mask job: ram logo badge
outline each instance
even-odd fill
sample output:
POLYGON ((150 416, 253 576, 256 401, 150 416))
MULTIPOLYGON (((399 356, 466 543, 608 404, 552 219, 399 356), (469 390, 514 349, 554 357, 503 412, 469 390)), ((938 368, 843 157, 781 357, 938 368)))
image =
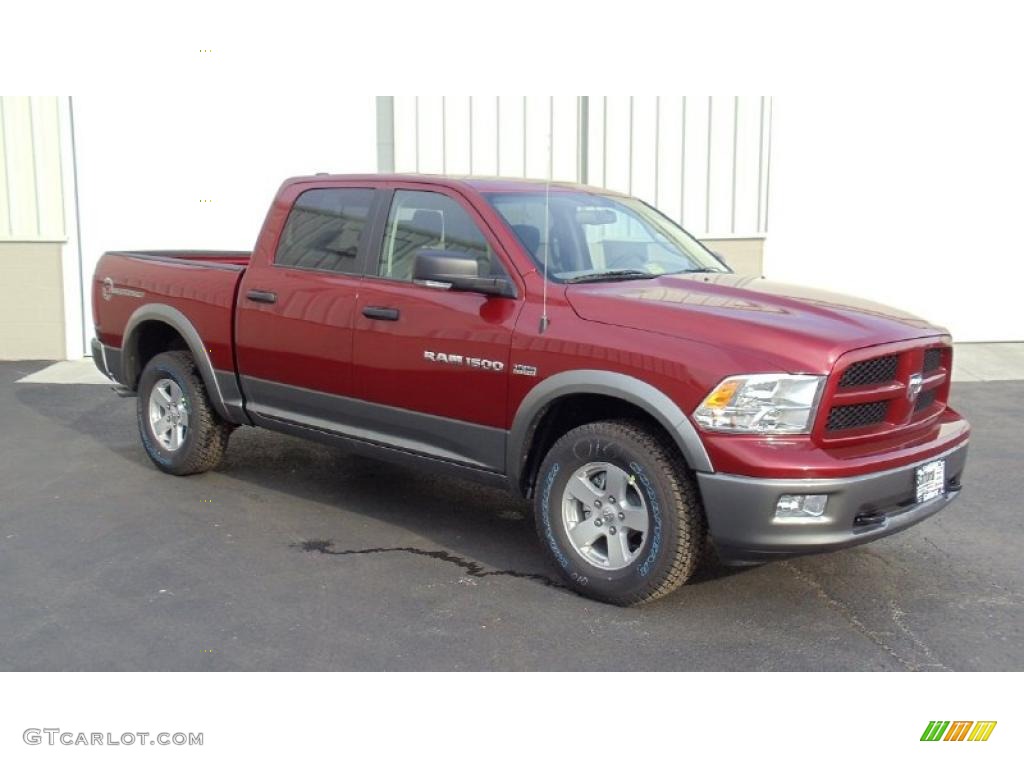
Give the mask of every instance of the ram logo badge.
POLYGON ((456 354, 428 351, 424 351, 424 359, 433 362, 500 372, 504 370, 505 366, 504 362, 456 354))
POLYGON ((923 378, 921 374, 912 374, 909 380, 906 396, 911 403, 915 402, 920 394, 923 387, 923 378))

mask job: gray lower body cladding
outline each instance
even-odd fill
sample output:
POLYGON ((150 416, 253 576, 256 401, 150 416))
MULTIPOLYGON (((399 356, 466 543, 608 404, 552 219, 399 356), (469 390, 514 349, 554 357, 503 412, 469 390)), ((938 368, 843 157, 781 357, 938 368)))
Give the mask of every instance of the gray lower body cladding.
POLYGON ((417 454, 490 472, 504 473, 507 431, 500 429, 374 403, 359 399, 320 392, 246 376, 241 376, 246 398, 246 408, 256 422, 262 417, 279 422, 286 422, 323 432, 334 433, 348 438, 386 446, 405 453, 417 454))
POLYGON ((857 545, 898 532, 935 514, 959 494, 968 447, 966 441, 956 448, 904 467, 855 477, 815 479, 771 479, 721 474, 697 473, 711 536, 723 562, 736 565, 757 563, 776 558, 830 551, 857 545), (785 495, 829 494, 826 509, 820 520, 793 522, 776 519, 774 514, 779 497, 785 495), (939 496, 921 503, 916 502, 916 469, 938 458, 945 459, 945 487, 939 496))

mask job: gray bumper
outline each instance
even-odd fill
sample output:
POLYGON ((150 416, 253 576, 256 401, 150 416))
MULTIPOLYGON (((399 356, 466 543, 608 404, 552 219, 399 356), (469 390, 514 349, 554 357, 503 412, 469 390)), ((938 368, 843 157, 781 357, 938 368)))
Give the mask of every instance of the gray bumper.
POLYGON ((121 350, 113 347, 102 344, 97 338, 93 338, 91 344, 92 356, 94 363, 99 371, 105 376, 115 383, 119 383, 121 356, 121 350))
POLYGON ((861 476, 820 479, 769 479, 732 475, 699 473, 698 477, 710 533, 722 560, 730 564, 747 564, 761 562, 774 558, 828 551, 856 545, 898 532, 938 512, 958 495, 968 447, 965 442, 956 448, 904 467, 861 476), (829 494, 824 516, 812 522, 781 522, 774 517, 776 504, 781 494, 829 494), (927 502, 916 503, 916 468, 939 458, 946 459, 944 494, 927 502))

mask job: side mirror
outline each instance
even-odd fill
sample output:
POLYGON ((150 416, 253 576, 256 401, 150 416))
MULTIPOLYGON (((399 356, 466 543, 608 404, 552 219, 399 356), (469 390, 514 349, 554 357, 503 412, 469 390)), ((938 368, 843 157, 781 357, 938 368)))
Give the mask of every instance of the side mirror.
POLYGON ((480 277, 479 272, 479 263, 476 257, 460 251, 422 249, 415 254, 413 269, 413 281, 439 290, 459 290, 506 297, 515 297, 514 286, 504 277, 480 277))

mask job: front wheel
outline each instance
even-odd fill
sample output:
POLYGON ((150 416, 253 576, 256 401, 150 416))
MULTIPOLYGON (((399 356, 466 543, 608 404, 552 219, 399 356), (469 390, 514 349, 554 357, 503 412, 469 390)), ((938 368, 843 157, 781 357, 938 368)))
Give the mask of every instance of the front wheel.
POLYGON ((190 354, 184 351, 173 351, 156 355, 145 367, 139 381, 137 407, 139 429, 144 448, 155 465, 164 472, 176 475, 186 475, 204 472, 218 465, 225 452, 232 427, 221 419, 211 406, 201 377, 190 354))
POLYGON ((706 523, 697 490, 675 449, 640 423, 629 421, 609 421, 583 425, 565 434, 554 444, 541 464, 534 501, 536 526, 543 544, 572 588, 587 596, 619 605, 633 605, 665 596, 687 581, 697 567, 706 537, 706 523))

